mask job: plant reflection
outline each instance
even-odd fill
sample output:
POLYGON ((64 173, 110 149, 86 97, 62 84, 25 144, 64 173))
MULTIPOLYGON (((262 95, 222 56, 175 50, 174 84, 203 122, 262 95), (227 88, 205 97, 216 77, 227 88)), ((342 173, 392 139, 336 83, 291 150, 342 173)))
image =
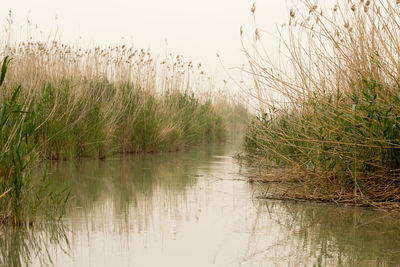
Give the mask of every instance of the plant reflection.
POLYGON ((256 257, 258 262, 268 262, 275 266, 396 266, 400 261, 400 221, 398 215, 391 214, 370 209, 361 208, 343 207, 321 204, 308 204, 279 201, 256 202, 257 214, 254 219, 252 232, 250 236, 246 253, 242 260, 244 262, 253 261, 256 257), (278 237, 274 237, 274 242, 271 242, 271 233, 279 233, 278 237), (264 231, 264 235, 259 234, 264 231))
POLYGON ((66 253, 67 253, 69 246, 65 225, 61 222, 46 223, 48 224, 43 223, 33 226, 26 227, 1 225, 0 228, 0 266, 27 266, 34 262, 39 262, 41 267, 42 266, 52 265, 52 261, 50 248, 56 245, 59 248, 66 253))

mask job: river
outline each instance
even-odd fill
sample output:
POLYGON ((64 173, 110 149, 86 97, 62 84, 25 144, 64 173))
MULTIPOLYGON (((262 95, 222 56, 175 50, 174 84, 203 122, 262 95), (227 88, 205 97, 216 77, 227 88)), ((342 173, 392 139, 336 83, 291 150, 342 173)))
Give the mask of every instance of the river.
POLYGON ((248 183, 242 174, 248 171, 245 167, 240 167, 231 156, 238 150, 240 146, 227 143, 198 146, 184 151, 171 153, 118 155, 102 160, 86 159, 51 163, 49 174, 60 188, 66 185, 71 187, 72 196, 62 226, 14 230, 1 236, 0 247, 3 264, 38 266, 206 266, 400 266, 400 218, 386 212, 363 208, 343 207, 328 205, 271 200, 257 200, 258 185, 248 183))

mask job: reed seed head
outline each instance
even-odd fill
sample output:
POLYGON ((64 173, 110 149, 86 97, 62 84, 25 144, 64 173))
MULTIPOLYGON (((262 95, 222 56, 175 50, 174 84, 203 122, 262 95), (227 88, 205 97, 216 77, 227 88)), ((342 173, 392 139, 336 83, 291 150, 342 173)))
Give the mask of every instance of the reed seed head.
POLYGON ((252 14, 254 14, 256 9, 256 5, 255 2, 254 2, 250 10, 252 14))
POLYGON ((294 9, 291 8, 290 11, 290 17, 295 18, 295 13, 294 9))
POLYGON ((260 38, 259 29, 256 29, 255 32, 255 37, 258 41, 260 38))

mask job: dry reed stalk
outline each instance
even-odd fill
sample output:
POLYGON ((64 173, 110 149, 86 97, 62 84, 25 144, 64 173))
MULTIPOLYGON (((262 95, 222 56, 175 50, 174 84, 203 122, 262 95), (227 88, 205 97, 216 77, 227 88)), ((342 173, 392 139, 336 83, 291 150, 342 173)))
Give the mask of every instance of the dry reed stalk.
POLYGON ((246 147, 249 159, 263 166, 285 168, 285 172, 290 173, 293 168, 302 170, 303 176, 301 180, 308 190, 303 196, 291 192, 298 198, 330 200, 336 202, 351 202, 355 204, 378 205, 389 202, 396 207, 400 185, 400 177, 397 171, 400 167, 400 115, 399 111, 400 91, 400 71, 399 67, 400 49, 400 10, 398 4, 392 1, 356 1, 340 1, 330 9, 322 8, 306 0, 301 5, 291 9, 288 23, 279 34, 280 48, 278 59, 271 58, 263 45, 259 30, 251 49, 245 49, 257 91, 256 99, 260 104, 258 117, 253 121, 246 138, 246 147))

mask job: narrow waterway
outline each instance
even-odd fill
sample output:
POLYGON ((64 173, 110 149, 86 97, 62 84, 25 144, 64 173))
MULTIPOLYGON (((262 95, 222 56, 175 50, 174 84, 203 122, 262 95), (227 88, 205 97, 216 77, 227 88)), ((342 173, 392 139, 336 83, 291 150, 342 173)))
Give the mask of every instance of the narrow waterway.
POLYGON ((247 170, 238 166, 231 156, 239 149, 237 145, 216 144, 192 148, 187 151, 172 153, 137 155, 120 155, 104 160, 85 159, 72 162, 55 162, 48 171, 59 186, 71 185, 72 196, 62 228, 53 230, 33 228, 26 232, 14 231, 12 236, 2 237, 0 244, 2 257, 18 257, 22 263, 37 266, 45 265, 60 266, 278 266, 400 266, 400 224, 398 219, 383 212, 367 209, 276 201, 256 200, 257 185, 247 183, 242 175, 247 170))

